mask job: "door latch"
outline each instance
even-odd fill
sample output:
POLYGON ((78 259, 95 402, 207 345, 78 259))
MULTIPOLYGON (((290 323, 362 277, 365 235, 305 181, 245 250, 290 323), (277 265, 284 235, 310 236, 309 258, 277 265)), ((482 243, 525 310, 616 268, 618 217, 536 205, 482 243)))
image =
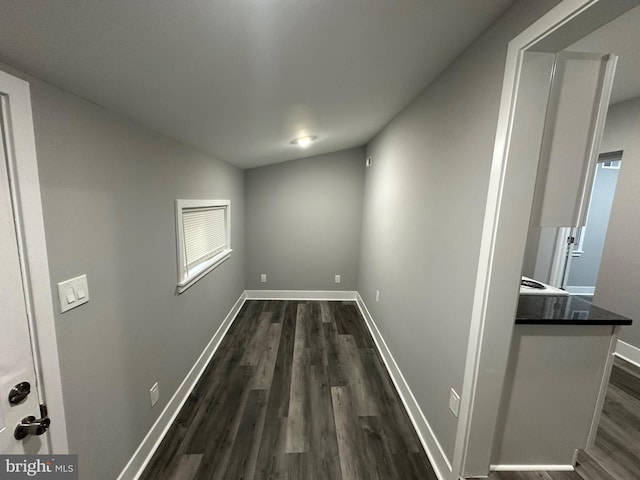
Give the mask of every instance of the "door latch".
POLYGON ((50 419, 47 417, 37 419, 33 416, 29 416, 22 419, 22 420, 16 427, 14 434, 15 440, 21 440, 25 438, 29 435, 41 435, 46 432, 50 425, 50 419))

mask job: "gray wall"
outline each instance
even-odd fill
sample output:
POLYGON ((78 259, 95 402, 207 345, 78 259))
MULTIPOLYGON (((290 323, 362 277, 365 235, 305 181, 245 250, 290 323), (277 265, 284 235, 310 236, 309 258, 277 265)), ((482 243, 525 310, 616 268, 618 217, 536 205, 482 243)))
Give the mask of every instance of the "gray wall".
POLYGON ((108 479, 118 475, 244 289, 244 210, 243 171, 134 124, 114 113, 30 78, 36 141, 50 269, 54 297, 57 282, 87 273, 91 300, 88 304, 56 317, 70 451, 79 454, 81 478, 108 479), (177 278, 174 203, 175 198, 224 198, 231 199, 233 256, 180 296, 175 294, 177 278), (160 400, 152 410, 149 401, 149 388, 159 380, 160 400))
MULTIPOLYGON (((366 176, 361 255, 358 288, 445 453, 452 460, 458 421, 448 409, 449 388, 461 392, 485 205, 508 42, 557 2, 553 1, 518 2, 414 101, 397 116, 368 146, 368 153, 373 156, 373 167, 367 170, 366 176), (380 302, 375 301, 375 290, 380 290, 380 302)), ((490 445, 491 437, 483 440, 490 445)))
POLYGON ((568 286, 580 286, 595 287, 609 221, 619 170, 603 168, 602 162, 597 167, 588 214, 583 244, 583 253, 578 257, 574 257, 571 262, 568 280, 568 286))
POLYGON ((640 348, 640 303, 638 299, 638 287, 640 283, 640 253, 637 240, 640 233, 640 216, 638 212, 640 193, 640 96, 638 98, 611 106, 607 118, 601 152, 623 150, 623 160, 621 166, 597 282, 594 303, 634 319, 634 325, 622 328, 621 340, 640 348))
POLYGON ((247 254, 246 269, 247 289, 306 290, 355 290, 358 269, 365 163, 364 147, 277 164, 246 171, 246 244, 247 254), (341 274, 341 284, 334 284, 334 274, 341 274), (267 273, 267 283, 260 283, 261 273, 267 273))

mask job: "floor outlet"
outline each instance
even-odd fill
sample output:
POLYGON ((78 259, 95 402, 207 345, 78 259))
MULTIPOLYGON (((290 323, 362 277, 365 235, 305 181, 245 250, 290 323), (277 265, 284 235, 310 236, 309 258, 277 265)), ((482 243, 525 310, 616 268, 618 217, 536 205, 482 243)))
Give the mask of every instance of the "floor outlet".
POLYGON ((152 407, 156 404, 159 399, 159 389, 158 382, 157 382, 151 387, 150 391, 150 395, 151 407, 152 407))
POLYGON ((457 418, 459 414, 460 400, 460 396, 456 393, 454 389, 451 389, 450 394, 449 404, 449 408, 452 412, 456 418, 457 418))

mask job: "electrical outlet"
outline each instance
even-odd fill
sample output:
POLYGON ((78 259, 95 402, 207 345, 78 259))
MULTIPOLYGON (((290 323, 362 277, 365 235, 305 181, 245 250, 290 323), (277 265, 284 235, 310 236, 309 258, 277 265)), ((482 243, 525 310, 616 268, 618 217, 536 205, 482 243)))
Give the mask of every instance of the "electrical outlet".
POLYGON ((150 395, 151 407, 152 407, 156 404, 159 399, 159 386, 157 381, 151 388, 150 391, 150 395))
POLYGON ((372 164, 372 156, 368 156, 366 159, 366 167, 370 167, 372 164))
POLYGON ((261 283, 266 283, 267 281, 267 274, 261 274, 261 278, 260 279, 261 283))
POLYGON ((336 284, 340 284, 341 282, 341 275, 337 274, 335 276, 335 282, 336 284))
POLYGON ((376 290, 375 301, 378 302, 379 302, 380 293, 379 290, 376 290))
POLYGON ((456 393, 454 389, 452 388, 450 392, 449 404, 449 408, 452 412, 456 418, 457 418, 459 414, 460 400, 460 396, 456 393))

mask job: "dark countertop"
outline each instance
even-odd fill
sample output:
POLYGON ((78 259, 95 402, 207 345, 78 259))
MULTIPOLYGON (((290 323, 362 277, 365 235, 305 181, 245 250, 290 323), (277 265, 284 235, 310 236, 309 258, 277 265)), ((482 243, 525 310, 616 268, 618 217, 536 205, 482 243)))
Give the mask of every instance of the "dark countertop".
POLYGON ((576 296, 532 296, 520 295, 515 324, 564 325, 631 325, 633 320, 596 306, 576 296))

